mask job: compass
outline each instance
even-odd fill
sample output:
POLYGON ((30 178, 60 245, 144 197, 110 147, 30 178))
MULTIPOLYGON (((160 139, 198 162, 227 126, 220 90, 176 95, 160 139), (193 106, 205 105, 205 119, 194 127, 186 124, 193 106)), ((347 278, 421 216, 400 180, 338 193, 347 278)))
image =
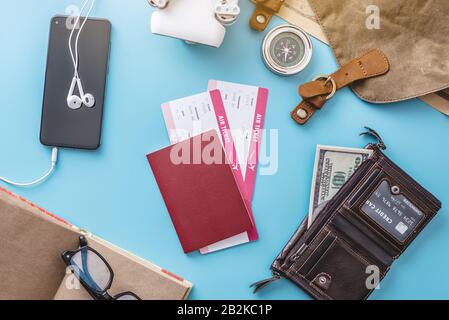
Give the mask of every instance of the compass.
POLYGON ((313 50, 311 41, 308 35, 303 30, 298 27, 290 25, 282 25, 273 29, 266 35, 262 45, 262 53, 265 64, 270 70, 277 74, 287 76, 296 74, 302 71, 309 63, 311 59, 313 50))

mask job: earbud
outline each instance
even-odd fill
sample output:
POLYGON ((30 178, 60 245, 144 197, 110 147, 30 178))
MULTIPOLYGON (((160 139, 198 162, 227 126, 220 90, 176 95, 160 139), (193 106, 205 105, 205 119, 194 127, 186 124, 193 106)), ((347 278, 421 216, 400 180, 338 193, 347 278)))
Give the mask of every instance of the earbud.
POLYGON ((77 78, 75 76, 72 80, 72 81, 69 92, 67 98, 67 104, 70 109, 75 110, 81 108, 82 104, 82 101, 80 97, 76 95, 73 94, 75 87, 75 86, 77 82, 77 78))
POLYGON ((85 94, 83 89, 81 79, 78 77, 76 81, 78 86, 78 88, 82 102, 85 106, 90 108, 94 107, 95 103, 95 99, 93 95, 89 93, 87 93, 85 94))
POLYGON ((83 96, 83 103, 86 107, 90 108, 94 107, 95 103, 95 99, 93 95, 89 93, 88 93, 83 96))
POLYGON ((75 95, 73 95, 69 97, 68 96, 67 101, 68 107, 73 110, 75 110, 81 108, 82 104, 82 100, 77 96, 75 95))

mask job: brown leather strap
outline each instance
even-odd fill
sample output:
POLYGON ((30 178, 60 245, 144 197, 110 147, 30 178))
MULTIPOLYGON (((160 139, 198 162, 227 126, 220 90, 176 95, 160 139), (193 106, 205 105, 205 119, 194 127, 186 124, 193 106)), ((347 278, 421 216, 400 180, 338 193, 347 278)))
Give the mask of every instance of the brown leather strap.
POLYGON ((283 4, 284 4, 285 0, 254 0, 255 4, 256 4, 256 8, 251 18, 250 22, 250 26, 254 29, 258 31, 264 31, 267 26, 271 20, 274 14, 278 13, 283 4))
POLYGON ((372 49, 354 60, 343 66, 337 71, 329 76, 320 77, 311 82, 303 84, 299 88, 299 93, 303 100, 291 113, 292 118, 300 125, 305 125, 315 112, 323 107, 327 100, 333 97, 336 91, 356 81, 374 77, 385 74, 389 71, 390 67, 388 60, 384 53, 378 49, 372 49))

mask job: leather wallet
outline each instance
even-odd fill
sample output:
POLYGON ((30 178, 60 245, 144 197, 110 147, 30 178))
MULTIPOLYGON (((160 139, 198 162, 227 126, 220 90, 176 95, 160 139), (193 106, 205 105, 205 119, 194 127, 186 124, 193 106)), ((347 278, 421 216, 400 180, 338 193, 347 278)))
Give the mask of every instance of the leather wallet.
POLYGON ((314 211, 315 220, 307 230, 307 218, 302 224, 271 266, 273 278, 261 281, 253 285, 257 291, 281 277, 286 278, 302 288, 313 298, 323 300, 356 300, 367 299, 374 289, 369 280, 370 272, 377 269, 379 282, 384 278, 393 262, 399 257, 437 213, 441 207, 441 203, 432 195, 384 155, 378 145, 371 144, 366 147, 373 150, 373 155, 365 161, 333 198, 314 211))

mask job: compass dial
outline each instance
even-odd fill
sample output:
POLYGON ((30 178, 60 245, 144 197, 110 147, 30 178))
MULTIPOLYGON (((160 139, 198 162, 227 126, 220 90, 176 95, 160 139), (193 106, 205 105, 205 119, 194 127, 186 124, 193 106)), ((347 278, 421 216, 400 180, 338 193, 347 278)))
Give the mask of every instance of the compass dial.
POLYGON ((278 34, 273 40, 270 51, 270 54, 273 60, 279 65, 287 68, 298 65, 304 57, 305 49, 304 43, 301 38, 294 34, 289 32, 278 34))
POLYGON ((298 27, 290 25, 281 25, 270 31, 265 37, 262 46, 262 53, 265 64, 270 70, 277 74, 287 76, 296 74, 303 70, 307 66, 311 59, 313 48, 309 37, 303 30, 298 27))

